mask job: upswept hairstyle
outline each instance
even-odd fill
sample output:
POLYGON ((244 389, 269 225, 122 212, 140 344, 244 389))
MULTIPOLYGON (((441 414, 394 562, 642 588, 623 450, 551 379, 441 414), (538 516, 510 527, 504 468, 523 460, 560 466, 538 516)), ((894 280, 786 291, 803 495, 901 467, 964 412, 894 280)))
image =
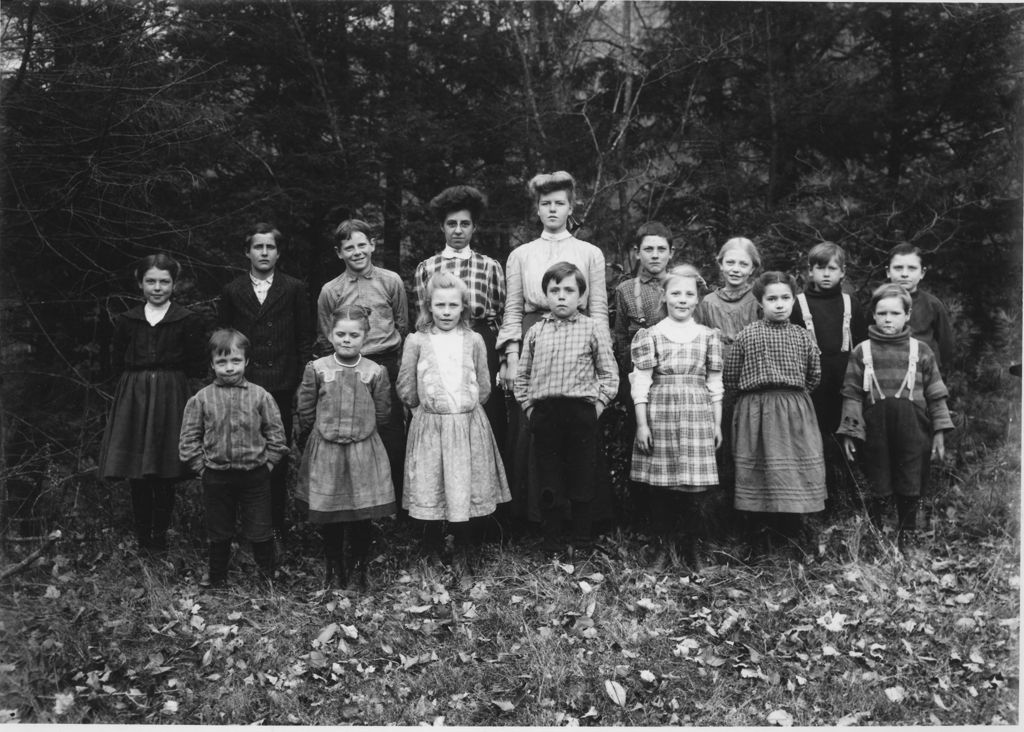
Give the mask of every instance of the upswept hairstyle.
POLYGON ((556 263, 547 269, 542 277, 542 290, 546 293, 547 288, 549 283, 553 280, 557 283, 570 276, 574 276, 580 291, 581 296, 586 293, 587 285, 586 279, 581 271, 576 265, 565 261, 556 263))
POLYGON ((752 288, 752 292, 755 298, 760 302, 763 297, 767 287, 774 284, 783 284, 790 288, 792 294, 795 298, 798 292, 795 278, 789 274, 779 271, 768 271, 759 276, 754 282, 752 288))
POLYGON ((283 243, 283 238, 281 232, 275 228, 272 224, 264 222, 259 222, 252 226, 248 231, 245 237, 245 251, 247 252, 251 249, 253 238, 258 234, 268 234, 272 235, 276 246, 281 250, 283 243))
POLYGON ((431 200, 427 206, 438 223, 442 223, 450 213, 463 210, 469 211, 474 225, 478 223, 487 207, 488 203, 486 196, 476 188, 465 185, 457 185, 445 189, 431 200))
POLYGON ((528 191, 536 202, 543 196, 561 190, 567 191, 570 205, 574 205, 576 188, 576 183, 572 175, 565 171, 556 171, 552 173, 543 173, 535 175, 527 184, 528 191))
POLYGON ((880 286, 873 291, 870 301, 870 312, 873 317, 878 301, 888 298, 898 298, 902 303, 906 314, 909 315, 912 307, 912 296, 901 286, 894 283, 887 283, 880 286))
POLYGON ((172 281, 177 282, 181 268, 178 262, 166 253, 161 252, 155 254, 149 255, 139 260, 134 270, 134 274, 137 281, 141 286, 145 273, 149 270, 154 268, 168 272, 171 276, 172 281))
POLYGON ((244 334, 234 329, 228 328, 223 328, 214 331, 210 337, 208 344, 208 350, 211 357, 229 354, 232 349, 237 349, 247 354, 250 347, 250 341, 244 334))
POLYGON ((368 310, 362 306, 354 305, 342 305, 335 309, 331 314, 331 325, 332 331, 339 321, 350 320, 358 322, 362 325, 364 334, 368 333, 370 328, 368 310))
POLYGON ((830 241, 824 241, 812 247, 808 253, 808 268, 812 268, 817 265, 822 267, 826 266, 834 259, 840 268, 845 269, 846 265, 846 252, 841 246, 830 241))
POLYGON ((453 289, 458 290, 463 307, 459 327, 471 330, 473 320, 470 299, 470 293, 469 289, 460 277, 450 272, 442 271, 434 274, 430 277, 425 287, 423 296, 419 304, 419 313, 416 323, 416 330, 421 331, 428 331, 434 324, 433 318, 430 308, 433 295, 438 289, 453 289))
POLYGON ((735 237, 726 241, 719 250, 716 259, 720 265, 727 251, 735 249, 739 249, 749 256, 753 265, 753 270, 752 275, 757 273, 762 264, 761 256, 757 248, 751 240, 743 237, 735 237))
POLYGON ((634 247, 639 248, 644 238, 648 236, 658 236, 666 239, 670 248, 673 248, 673 236, 669 228, 665 225, 656 221, 651 221, 641 225, 637 230, 635 234, 634 247))
POLYGON ((924 269, 924 257, 922 251, 918 246, 905 242, 892 248, 888 255, 888 263, 887 267, 891 265, 893 258, 903 255, 916 255, 919 259, 924 269))
POLYGON ((339 224, 334 231, 335 247, 339 246, 352 237, 355 232, 363 233, 372 242, 374 235, 373 229, 369 223, 359 219, 346 219, 339 224))

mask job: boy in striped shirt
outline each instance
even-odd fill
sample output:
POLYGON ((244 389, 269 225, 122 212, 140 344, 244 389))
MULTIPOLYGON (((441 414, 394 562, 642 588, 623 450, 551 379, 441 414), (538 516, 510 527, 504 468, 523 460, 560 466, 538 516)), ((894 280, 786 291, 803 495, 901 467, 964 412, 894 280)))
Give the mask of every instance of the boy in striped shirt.
POLYGON ((249 339, 233 328, 214 331, 208 343, 215 380, 188 400, 184 412, 179 443, 179 458, 202 479, 208 538, 208 573, 199 584, 203 589, 221 587, 226 583, 231 541, 235 533, 236 517, 241 519, 241 535, 252 543, 253 556, 262 573, 268 578, 273 576, 274 554, 271 515, 270 471, 287 453, 283 425, 277 404, 268 391, 245 380, 249 339))

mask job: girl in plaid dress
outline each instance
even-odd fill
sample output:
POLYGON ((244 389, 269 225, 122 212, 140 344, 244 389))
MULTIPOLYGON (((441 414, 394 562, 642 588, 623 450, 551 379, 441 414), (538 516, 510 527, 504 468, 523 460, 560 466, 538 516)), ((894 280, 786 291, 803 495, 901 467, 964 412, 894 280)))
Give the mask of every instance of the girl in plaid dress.
POLYGON ((685 499, 683 555, 689 569, 695 572, 701 568, 696 548, 701 524, 699 498, 712 486, 719 482, 714 452, 721 442, 722 349, 719 331, 694 322, 693 315, 699 301, 699 285, 704 283, 694 268, 684 265, 670 273, 663 282, 663 295, 668 316, 651 327, 639 330, 632 341, 631 352, 634 369, 630 376, 637 424, 630 475, 633 481, 651 486, 651 526, 658 545, 654 561, 655 569, 662 570, 668 564, 674 548, 671 544, 671 496, 677 494, 685 499))
POLYGON ((781 272, 766 272, 754 283, 753 292, 761 304, 765 317, 742 329, 725 359, 723 378, 726 388, 738 391, 732 423, 735 470, 734 508, 747 513, 753 557, 770 550, 773 538, 798 549, 803 528, 802 515, 823 510, 826 491, 822 442, 809 392, 820 383, 821 372, 818 348, 808 330, 788 322, 795 302, 796 284, 792 277, 781 272))

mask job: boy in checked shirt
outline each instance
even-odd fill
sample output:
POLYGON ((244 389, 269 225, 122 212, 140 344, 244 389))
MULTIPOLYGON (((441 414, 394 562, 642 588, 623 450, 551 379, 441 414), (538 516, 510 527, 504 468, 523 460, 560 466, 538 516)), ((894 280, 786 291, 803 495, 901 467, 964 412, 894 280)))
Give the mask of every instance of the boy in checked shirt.
POLYGON ((571 559, 576 547, 586 546, 591 539, 590 504, 595 494, 595 467, 597 460, 597 419, 617 392, 619 376, 607 329, 578 311, 579 300, 586 290, 586 280, 576 265, 559 261, 543 274, 542 287, 548 299, 549 312, 526 333, 514 386, 515 397, 522 407, 534 436, 534 449, 539 477, 537 484, 546 552, 558 552, 562 517, 570 509, 573 536, 566 552, 571 559))
POLYGON ((204 589, 221 587, 226 583, 232 538, 235 534, 236 516, 241 517, 241 535, 252 542, 253 558, 266 578, 273 577, 274 551, 271 515, 271 471, 287 452, 284 429, 277 404, 269 392, 245 379, 249 341, 242 333, 231 329, 220 329, 212 334, 209 345, 215 380, 189 399, 185 407, 179 442, 179 459, 202 478, 208 538, 208 572, 198 585, 204 589))

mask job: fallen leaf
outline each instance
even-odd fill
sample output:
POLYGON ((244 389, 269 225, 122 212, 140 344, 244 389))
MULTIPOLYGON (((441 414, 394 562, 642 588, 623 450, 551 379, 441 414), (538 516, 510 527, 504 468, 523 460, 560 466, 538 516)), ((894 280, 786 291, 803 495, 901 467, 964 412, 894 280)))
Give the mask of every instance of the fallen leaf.
POLYGON ((318 645, 323 645, 329 642, 337 632, 340 626, 336 623, 331 623, 322 629, 315 640, 318 645))
POLYGON ((581 590, 584 595, 589 594, 593 591, 593 587, 590 583, 580 580, 578 584, 581 590))
POLYGON ((646 683, 651 684, 655 683, 656 677, 651 671, 647 670, 641 670, 640 673, 640 677, 642 681, 646 683))
POLYGON ((897 685, 898 686, 890 687, 885 689, 885 694, 890 701, 894 703, 898 703, 904 701, 906 694, 904 687, 897 685))
POLYGON ((831 613, 827 612, 817 619, 817 623, 828 631, 835 632, 839 632, 843 630, 844 625, 847 615, 840 613, 831 613))
POLYGON ((357 628, 353 625, 346 625, 342 624, 340 627, 345 636, 350 639, 354 640, 358 638, 358 632, 357 628))
POLYGON ((941 697, 937 693, 933 693, 933 701, 937 707, 945 711, 948 711, 948 707, 945 704, 941 697))
POLYGON ((604 685, 606 692, 611 699, 617 706, 624 707, 626 702, 626 691, 622 685, 613 680, 605 680, 604 685))
POLYGON ((164 702, 161 712, 167 714, 177 714, 179 707, 179 702, 173 699, 169 699, 164 702))
POLYGON ((55 716, 62 716, 68 712, 75 704, 75 696, 73 692, 58 692, 54 698, 53 712, 55 716))
POLYGON ((491 704, 492 703, 502 711, 505 712, 509 712, 514 710, 515 706, 512 702, 505 700, 492 700, 491 704))
POLYGON ((975 593, 964 593, 962 594, 958 594, 954 599, 956 603, 964 605, 969 604, 973 601, 975 597, 975 593))
POLYGON ((770 713, 767 717, 768 723, 772 725, 788 727, 793 725, 793 718, 791 714, 784 710, 777 710, 770 713))

